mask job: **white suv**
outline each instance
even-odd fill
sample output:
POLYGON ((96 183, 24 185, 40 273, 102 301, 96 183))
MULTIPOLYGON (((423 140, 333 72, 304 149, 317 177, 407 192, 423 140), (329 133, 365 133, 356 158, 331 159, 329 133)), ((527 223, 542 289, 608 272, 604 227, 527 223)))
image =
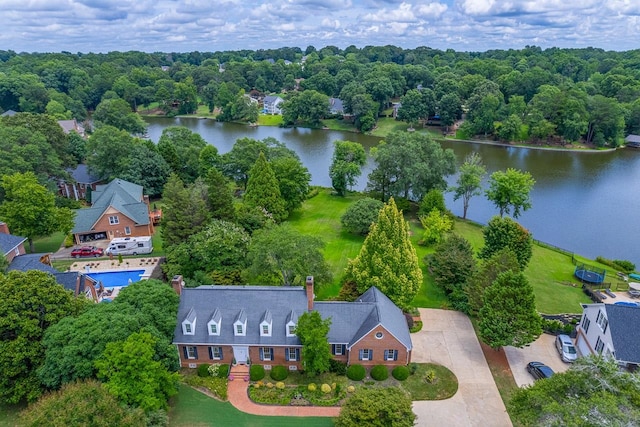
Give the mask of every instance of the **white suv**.
POLYGON ((577 358, 577 353, 575 348, 569 336, 562 334, 557 336, 555 343, 556 347, 563 361, 570 363, 574 362, 577 358))

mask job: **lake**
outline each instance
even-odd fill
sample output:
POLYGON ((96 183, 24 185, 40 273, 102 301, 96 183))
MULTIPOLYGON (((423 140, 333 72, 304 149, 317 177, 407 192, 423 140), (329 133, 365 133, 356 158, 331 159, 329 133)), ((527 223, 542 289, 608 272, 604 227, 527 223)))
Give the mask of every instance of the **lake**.
MULTIPOLYGON (((640 233, 640 150, 623 149, 612 152, 594 153, 562 152, 446 141, 441 146, 453 149, 460 165, 466 155, 475 151, 481 155, 489 173, 509 167, 529 171, 536 181, 531 197, 533 206, 519 217, 518 221, 533 233, 534 238, 591 258, 599 255, 613 259, 628 259, 640 267, 640 253, 636 240, 640 233)), ((359 142, 368 150, 379 142, 380 138, 347 132, 318 130, 300 128, 292 129, 262 126, 256 127, 191 118, 147 118, 149 137, 156 143, 165 127, 176 125, 184 126, 201 135, 207 142, 216 146, 221 154, 230 151, 236 139, 246 137, 257 139, 275 138, 294 150, 311 173, 313 185, 331 187, 331 181, 328 173, 333 152, 333 140, 346 140, 359 142)), ((499 211, 482 196, 478 196, 470 200, 468 218, 484 224, 499 211)), ((446 193, 447 206, 454 214, 462 216, 462 200, 454 201, 451 193, 446 193)), ((375 165, 370 158, 354 190, 365 189, 368 174, 375 165)), ((449 184, 454 185, 456 176, 448 177, 449 184)), ((488 186, 485 178, 484 189, 488 186)))

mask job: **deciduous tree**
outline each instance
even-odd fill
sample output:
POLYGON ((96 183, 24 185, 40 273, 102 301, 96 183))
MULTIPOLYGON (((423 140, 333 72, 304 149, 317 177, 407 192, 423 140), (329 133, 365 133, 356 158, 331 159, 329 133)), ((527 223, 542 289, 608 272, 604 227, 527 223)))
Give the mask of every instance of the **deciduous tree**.
POLYGON ((339 195, 344 196, 347 190, 356 184, 356 179, 361 175, 361 169, 366 163, 366 154, 364 149, 361 144, 349 141, 334 141, 334 150, 332 163, 330 167, 329 174, 331 178, 333 187, 339 195))
POLYGON ((372 224, 377 221, 380 211, 383 207, 384 203, 378 200, 367 197, 358 200, 349 206, 347 210, 341 218, 342 227, 347 231, 355 234, 366 235, 368 234, 372 224))
POLYGON ((322 319, 318 311, 312 311, 303 313, 298 319, 296 327, 296 333, 302 344, 302 362, 305 373, 314 376, 323 373, 328 372, 330 367, 330 361, 332 357, 328 340, 328 335, 331 323, 331 318, 322 319))
POLYGON ((485 291, 483 295, 483 305, 479 312, 479 336, 482 341, 494 349, 506 346, 522 347, 536 340, 542 332, 541 325, 541 319, 536 310, 533 289, 526 278, 521 272, 507 271, 500 274, 497 278, 485 291))
POLYGON ((3 176, 0 185, 4 192, 4 199, 0 207, 0 217, 16 235, 27 237, 31 252, 34 252, 33 239, 37 237, 46 236, 60 230, 65 235, 69 233, 73 227, 74 212, 67 208, 55 206, 55 196, 37 182, 36 176, 31 172, 3 176))
POLYGON ((453 220, 445 213, 443 213, 437 209, 434 209, 426 215, 423 215, 419 217, 421 224, 424 228, 424 232, 421 244, 430 245, 440 243, 445 235, 453 229, 453 220))
POLYGON ((120 130, 123 130, 131 134, 141 134, 145 132, 146 128, 146 123, 136 114, 132 111, 130 106, 125 100, 118 98, 113 98, 109 99, 103 99, 97 107, 93 115, 94 122, 96 128, 103 126, 112 126, 120 130))
POLYGON ((421 119, 426 118, 429 109, 422 96, 419 90, 415 89, 411 89, 400 99, 401 105, 399 109, 397 118, 408 123, 410 128, 413 128, 414 124, 421 119))
POLYGON ((460 166, 459 175, 456 182, 456 186, 453 187, 454 195, 454 201, 463 198, 463 219, 466 219, 468 209, 470 200, 473 196, 481 195, 481 185, 482 179, 486 173, 486 169, 479 154, 474 152, 465 157, 464 163, 460 166))
POLYGON ((341 408, 340 415, 336 420, 336 427, 357 427, 361 426, 382 427, 392 426, 397 427, 410 427, 414 425, 416 416, 412 411, 412 406, 411 398, 401 389, 394 387, 382 387, 378 388, 359 388, 345 403, 341 408))
POLYGON ((162 134, 158 143, 158 151, 169 165, 173 173, 177 173, 185 183, 191 183, 198 177, 200 162, 200 153, 207 144, 199 134, 195 133, 183 126, 174 126, 164 129, 162 134))
POLYGON ((532 256, 532 247, 533 243, 531 233, 515 221, 508 217, 502 218, 495 215, 483 229, 484 241, 484 245, 477 256, 482 259, 487 259, 503 249, 507 248, 513 252, 517 259, 521 270, 524 270, 532 256))
POLYGON ((319 238, 303 235, 287 224, 272 227, 257 231, 253 235, 248 257, 249 266, 245 273, 247 280, 256 283, 275 285, 303 285, 306 277, 310 275, 314 276, 315 282, 320 285, 331 282, 331 273, 321 251, 324 244, 319 238))
POLYGON ((349 262, 347 267, 344 281, 355 283, 359 292, 363 294, 370 286, 375 286, 401 308, 407 308, 418 291, 422 283, 422 272, 419 266, 415 249, 411 243, 409 236, 409 228, 392 197, 380 212, 376 223, 372 225, 371 229, 357 257, 349 262))
POLYGON ((308 170, 302 163, 297 155, 293 152, 289 155, 285 154, 276 156, 269 162, 277 179, 280 193, 285 203, 285 207, 288 213, 290 213, 299 208, 306 199, 309 192, 309 184, 311 179, 311 175, 308 170))
POLYGON ((490 201, 498 208, 501 216, 505 214, 512 214, 514 218, 519 218, 521 211, 527 211, 531 207, 530 194, 535 181, 529 172, 523 172, 509 167, 506 171, 497 171, 491 174, 490 181, 490 187, 486 191, 486 197, 490 201))

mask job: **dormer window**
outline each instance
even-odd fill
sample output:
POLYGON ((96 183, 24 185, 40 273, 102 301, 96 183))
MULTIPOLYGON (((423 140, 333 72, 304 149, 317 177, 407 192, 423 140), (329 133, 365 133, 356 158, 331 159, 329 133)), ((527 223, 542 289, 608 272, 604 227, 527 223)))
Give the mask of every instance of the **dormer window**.
POLYGON ((271 314, 269 310, 266 310, 261 320, 260 327, 260 336, 271 336, 272 322, 272 318, 271 314))
POLYGON ((207 329, 210 336, 219 336, 220 334, 221 320, 221 316, 220 312, 217 308, 212 315, 207 325, 208 325, 207 329))
POLYGON ((182 328, 183 334, 188 335, 193 335, 195 334, 196 322, 196 314, 195 312, 192 308, 185 317, 182 323, 182 328))
POLYGON ((212 323, 208 326, 210 327, 209 331, 210 335, 218 335, 218 328, 216 323, 212 323))
POLYGON ((185 323, 184 328, 185 326, 185 333, 188 334, 192 334, 192 327, 190 323, 185 323))
POLYGON ((234 322, 234 335, 237 336, 246 336, 246 328, 247 318, 246 314, 244 310, 240 310, 240 311, 234 322))
POLYGON ((296 312, 292 310, 288 316, 287 318, 286 329, 286 336, 288 337, 292 337, 296 336, 296 331, 297 321, 298 317, 296 312))
POLYGON ((243 325, 241 324, 237 324, 236 327, 236 335, 243 335, 243 325))
POLYGON ((287 327, 287 336, 295 336, 296 332, 296 325, 294 324, 288 324, 287 327))

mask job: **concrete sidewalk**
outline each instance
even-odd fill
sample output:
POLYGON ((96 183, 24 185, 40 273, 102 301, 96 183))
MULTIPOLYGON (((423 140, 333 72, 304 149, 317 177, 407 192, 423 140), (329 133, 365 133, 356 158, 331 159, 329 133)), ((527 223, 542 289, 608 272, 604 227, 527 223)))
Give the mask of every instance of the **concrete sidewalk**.
POLYGON ((413 410, 418 415, 417 426, 445 426, 449 427, 486 426, 504 427, 512 425, 490 371, 474 330, 468 317, 460 312, 434 309, 420 309, 421 317, 424 325, 421 331, 412 335, 413 346, 412 361, 420 363, 437 363, 449 368, 459 380, 459 391, 450 399, 439 401, 413 401, 413 410))

